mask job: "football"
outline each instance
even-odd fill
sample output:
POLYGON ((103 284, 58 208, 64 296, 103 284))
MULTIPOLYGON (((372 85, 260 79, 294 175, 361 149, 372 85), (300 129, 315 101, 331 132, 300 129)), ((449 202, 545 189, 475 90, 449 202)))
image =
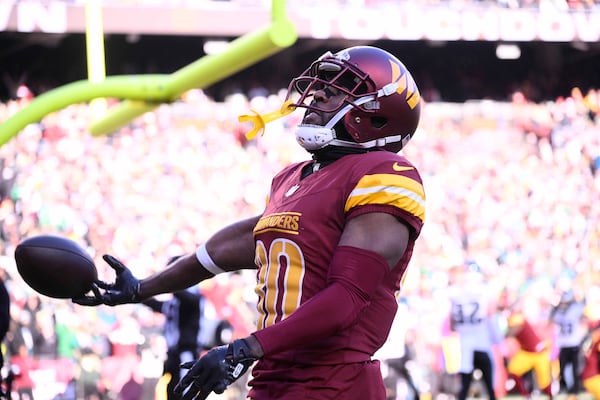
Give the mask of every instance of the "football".
POLYGON ((33 289, 39 293, 49 297, 64 299, 82 296, 90 290, 94 281, 97 280, 97 270, 91 256, 77 243, 64 237, 48 235, 40 235, 28 238, 19 243, 15 250, 15 259, 18 272, 26 283, 33 289))

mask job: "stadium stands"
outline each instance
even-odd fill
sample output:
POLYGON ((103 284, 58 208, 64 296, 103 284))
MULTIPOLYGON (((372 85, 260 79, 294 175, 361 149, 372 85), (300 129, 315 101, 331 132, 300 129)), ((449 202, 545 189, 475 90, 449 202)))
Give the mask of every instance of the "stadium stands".
MULTIPOLYGON (((246 127, 239 124, 236 116, 252 108, 264 111, 276 108, 282 97, 256 97, 232 96, 224 102, 215 102, 198 90, 189 93, 179 102, 163 106, 110 137, 92 138, 86 130, 91 117, 88 105, 75 105, 45 118, 38 124, 32 125, 0 149, 3 162, 1 208, 2 266, 8 275, 15 316, 34 293, 24 285, 15 271, 12 250, 24 236, 53 232, 76 239, 93 251, 102 277, 112 275, 100 258, 105 252, 119 256, 141 277, 162 266, 167 258, 193 247, 224 222, 260 211, 266 189, 264 177, 272 175, 282 164, 306 157, 289 132, 299 117, 294 114, 269 126, 266 135, 250 143, 241 139, 246 127)), ((444 316, 436 310, 436 296, 447 280, 449 268, 459 263, 466 253, 479 262, 493 287, 518 291, 528 286, 528 296, 549 304, 554 285, 566 277, 600 311, 599 273, 600 247, 600 175, 598 171, 600 147, 597 91, 590 91, 587 96, 576 90, 548 103, 532 103, 516 92, 513 102, 474 101, 465 103, 426 103, 420 131, 406 151, 423 172, 430 214, 402 293, 426 332, 416 345, 418 359, 435 372, 440 332, 430 327, 441 326, 444 316)), ((160 322, 138 307, 82 309, 64 301, 42 298, 42 307, 58 316, 58 322, 78 321, 68 326, 77 339, 75 348, 94 347, 109 361, 114 357, 108 334, 125 315, 133 314, 146 340, 134 350, 138 360, 160 342, 160 322)), ((235 321, 240 336, 253 328, 253 274, 236 276, 237 290, 225 293, 220 290, 221 278, 206 284, 205 292, 213 295, 221 315, 235 321)), ((25 98, 0 104, 0 121, 31 101, 25 98)), ((136 370, 140 363, 125 364, 136 370)), ((49 377, 39 373, 40 382, 49 377)))

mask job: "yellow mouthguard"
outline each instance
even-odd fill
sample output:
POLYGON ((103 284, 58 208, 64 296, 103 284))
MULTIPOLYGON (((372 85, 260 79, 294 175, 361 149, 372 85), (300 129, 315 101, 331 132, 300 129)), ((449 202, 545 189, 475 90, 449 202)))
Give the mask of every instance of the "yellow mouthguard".
POLYGON ((246 139, 250 140, 256 137, 259 132, 262 132, 261 137, 264 133, 266 123, 270 122, 287 115, 293 112, 297 108, 291 105, 292 101, 288 99, 282 106, 279 110, 278 110, 263 114, 262 115, 254 110, 249 110, 255 114, 253 115, 241 115, 237 118, 239 122, 244 122, 249 121, 253 123, 253 129, 245 135, 246 139))

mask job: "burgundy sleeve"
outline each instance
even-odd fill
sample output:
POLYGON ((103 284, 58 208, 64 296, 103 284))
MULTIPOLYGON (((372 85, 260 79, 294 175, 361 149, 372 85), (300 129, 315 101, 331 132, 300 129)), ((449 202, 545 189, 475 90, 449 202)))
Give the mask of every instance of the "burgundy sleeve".
POLYGON ((327 288, 304 303, 292 314, 287 318, 275 324, 253 333, 261 345, 265 355, 275 354, 287 350, 300 347, 307 343, 311 343, 318 339, 332 335, 350 325, 354 322, 364 308, 369 304, 369 300, 385 276, 390 270, 387 262, 383 256, 371 251, 348 246, 338 246, 331 262, 327 288))

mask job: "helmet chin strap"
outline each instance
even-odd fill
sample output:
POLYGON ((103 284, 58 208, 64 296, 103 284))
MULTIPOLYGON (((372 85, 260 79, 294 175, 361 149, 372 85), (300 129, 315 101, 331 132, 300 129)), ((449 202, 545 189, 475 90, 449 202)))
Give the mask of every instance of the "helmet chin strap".
POLYGON ((329 145, 343 147, 361 149, 369 149, 383 146, 388 143, 397 142, 402 140, 402 135, 391 136, 360 143, 338 139, 334 126, 356 105, 361 105, 374 100, 374 96, 367 96, 356 100, 353 104, 347 104, 327 122, 324 126, 308 124, 300 124, 296 129, 295 135, 298 143, 305 149, 310 152, 323 148, 329 145))
POLYGON ((317 150, 331 144, 334 142, 343 142, 335 138, 337 137, 334 125, 341 120, 354 106, 347 104, 327 122, 325 126, 306 124, 299 124, 295 133, 297 142, 304 148, 309 151, 317 150))

